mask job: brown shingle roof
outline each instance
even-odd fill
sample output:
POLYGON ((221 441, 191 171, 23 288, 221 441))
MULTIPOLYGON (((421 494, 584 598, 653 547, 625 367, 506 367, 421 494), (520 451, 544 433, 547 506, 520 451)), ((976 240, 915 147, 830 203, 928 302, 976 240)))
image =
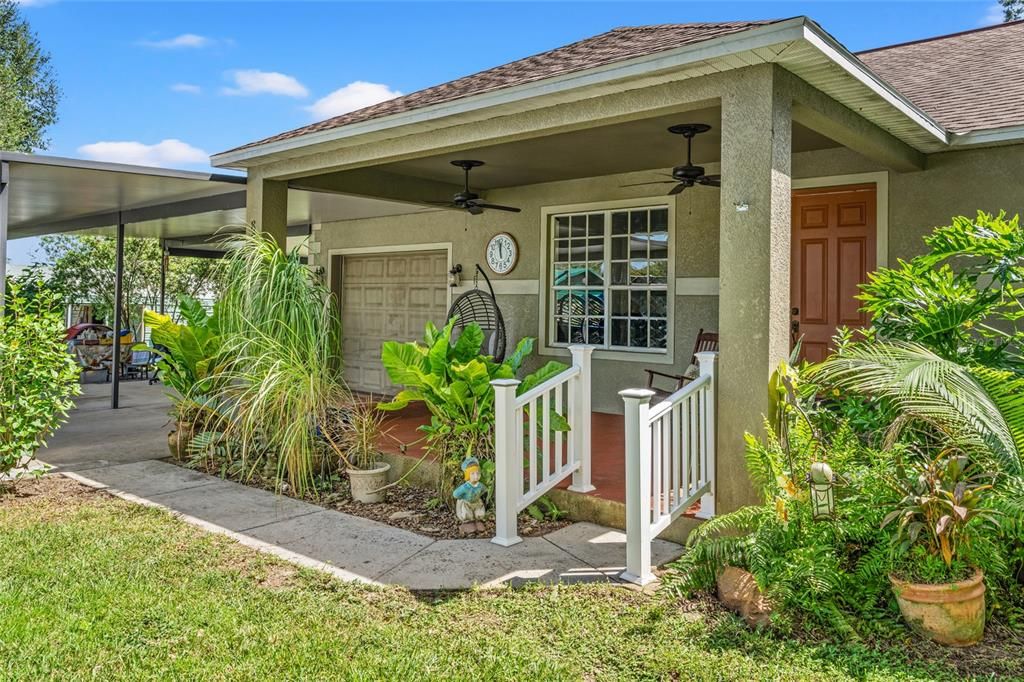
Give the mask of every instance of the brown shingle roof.
POLYGON ((957 133, 1024 124, 1024 20, 951 35, 871 50, 856 55, 871 69, 915 104, 948 129, 957 133))
POLYGON ((339 127, 493 91, 660 52, 746 30, 757 26, 774 23, 780 20, 677 24, 618 28, 574 43, 348 113, 244 145, 229 151, 235 151, 339 127))

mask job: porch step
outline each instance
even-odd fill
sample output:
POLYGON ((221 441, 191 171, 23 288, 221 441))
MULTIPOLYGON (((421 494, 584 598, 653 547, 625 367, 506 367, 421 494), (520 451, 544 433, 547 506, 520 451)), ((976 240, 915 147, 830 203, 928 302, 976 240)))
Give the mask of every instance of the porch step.
MULTIPOLYGON (((594 523, 603 526, 624 530, 626 526, 626 508, 624 503, 616 500, 606 499, 594 493, 583 494, 574 492, 561 488, 556 488, 546 493, 550 500, 573 521, 594 523)), ((658 536, 658 538, 685 545, 687 537, 701 523, 690 512, 680 517, 658 536)))

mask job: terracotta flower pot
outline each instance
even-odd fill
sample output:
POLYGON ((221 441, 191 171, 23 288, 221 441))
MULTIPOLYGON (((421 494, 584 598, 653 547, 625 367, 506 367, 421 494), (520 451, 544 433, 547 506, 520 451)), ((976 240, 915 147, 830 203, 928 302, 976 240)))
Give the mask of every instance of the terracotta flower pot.
POLYGON ((933 641, 952 646, 971 646, 982 639, 985 622, 985 588, 982 570, 977 570, 971 578, 955 583, 933 584, 919 584, 907 582, 892 575, 889 576, 904 620, 912 627, 933 641))
POLYGON ((363 470, 359 469, 347 469, 350 481, 351 493, 354 500, 364 503, 379 503, 385 501, 385 493, 382 489, 387 485, 387 474, 391 467, 389 463, 377 462, 375 468, 363 470))
POLYGON ((179 461, 184 461, 188 456, 188 448, 193 436, 193 430, 190 424, 180 421, 176 423, 176 428, 168 434, 168 446, 172 457, 179 461))

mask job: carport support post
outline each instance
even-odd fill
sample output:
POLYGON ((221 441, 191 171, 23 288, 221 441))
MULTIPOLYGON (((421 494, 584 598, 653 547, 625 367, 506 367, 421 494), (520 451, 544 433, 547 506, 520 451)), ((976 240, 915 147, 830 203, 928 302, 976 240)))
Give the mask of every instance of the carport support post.
POLYGON ((124 259, 124 225, 119 211, 118 220, 116 242, 115 272, 114 313, 114 328, 113 351, 111 366, 112 382, 111 409, 119 409, 119 382, 121 366, 121 328, 123 323, 122 318, 123 281, 124 259))
POLYGON ((160 288, 159 291, 159 312, 165 315, 166 295, 166 278, 169 262, 169 255, 165 240, 160 239, 161 253, 160 288))
POLYGON ((7 258, 7 237, 9 194, 9 163, 0 161, 0 313, 2 313, 4 306, 7 258))

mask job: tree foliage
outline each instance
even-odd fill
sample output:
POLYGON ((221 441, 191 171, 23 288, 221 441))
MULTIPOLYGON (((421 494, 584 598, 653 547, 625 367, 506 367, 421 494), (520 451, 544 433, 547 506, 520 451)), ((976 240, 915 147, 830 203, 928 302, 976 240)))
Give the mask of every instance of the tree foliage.
MULTIPOLYGON (((48 284, 63 292, 68 302, 92 304, 97 315, 111 322, 113 318, 116 244, 113 238, 95 236, 55 235, 42 238, 42 248, 47 261, 52 264, 48 284)), ((135 328, 142 320, 142 309, 156 310, 159 305, 159 287, 162 253, 157 239, 125 238, 122 317, 126 328, 135 328)), ((180 297, 198 298, 207 293, 217 293, 223 281, 225 268, 222 262, 215 259, 170 258, 168 264, 166 295, 168 303, 180 297)))
POLYGON ((27 22, 20 16, 18 3, 13 0, 0 0, 0 149, 27 152, 47 148, 45 129, 57 121, 57 107, 61 94, 50 63, 50 55, 43 50, 27 22))
POLYGON ((1004 16, 1004 22, 1009 22, 1024 19, 1024 0, 999 0, 1004 16))

